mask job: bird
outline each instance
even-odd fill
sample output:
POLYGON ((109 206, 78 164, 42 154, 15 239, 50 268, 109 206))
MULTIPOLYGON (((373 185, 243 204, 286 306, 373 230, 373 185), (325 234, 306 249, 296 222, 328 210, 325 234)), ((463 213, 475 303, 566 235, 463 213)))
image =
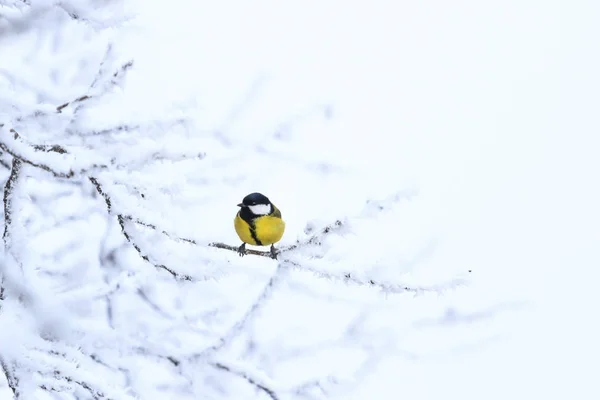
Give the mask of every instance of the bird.
POLYGON ((237 213, 234 219, 234 226, 237 234, 243 243, 238 249, 239 256, 246 255, 246 244, 262 246, 271 245, 270 249, 271 257, 276 259, 277 252, 274 246, 283 236, 285 229, 285 223, 282 218, 280 210, 263 194, 255 192, 247 195, 243 198, 242 202, 237 205, 240 209, 237 213))

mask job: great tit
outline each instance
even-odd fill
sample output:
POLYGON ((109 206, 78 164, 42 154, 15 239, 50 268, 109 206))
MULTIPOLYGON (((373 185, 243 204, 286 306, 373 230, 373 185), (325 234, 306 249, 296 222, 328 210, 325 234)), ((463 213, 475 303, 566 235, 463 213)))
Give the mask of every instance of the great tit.
POLYGON ((285 228, 285 222, 282 220, 280 211, 267 197, 260 193, 252 193, 243 198, 242 203, 238 204, 240 208, 234 220, 234 226, 237 234, 243 243, 238 249, 240 256, 246 255, 246 244, 262 246, 271 245, 270 251, 272 258, 276 258, 276 251, 273 244, 277 242, 282 238, 285 228))

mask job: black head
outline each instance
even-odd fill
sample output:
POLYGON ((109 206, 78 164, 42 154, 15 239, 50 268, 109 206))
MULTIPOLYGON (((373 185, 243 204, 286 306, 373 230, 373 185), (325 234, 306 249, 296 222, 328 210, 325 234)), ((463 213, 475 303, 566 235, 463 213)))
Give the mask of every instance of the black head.
POLYGON ((237 205, 241 207, 246 207, 256 205, 267 205, 271 204, 270 200, 267 197, 260 193, 252 193, 243 198, 243 202, 237 205))
POLYGON ((256 217, 270 214, 273 212, 274 208, 269 199, 265 196, 259 193, 251 193, 244 198, 242 202, 237 206, 241 207, 240 214, 241 217, 246 220, 250 220, 256 217))

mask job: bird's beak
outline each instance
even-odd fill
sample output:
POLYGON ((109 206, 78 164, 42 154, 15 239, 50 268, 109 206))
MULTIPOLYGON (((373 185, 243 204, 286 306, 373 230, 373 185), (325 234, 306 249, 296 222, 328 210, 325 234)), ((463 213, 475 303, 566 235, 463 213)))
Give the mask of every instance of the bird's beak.
POLYGON ((245 205, 242 203, 237 204, 238 207, 242 207, 245 205))

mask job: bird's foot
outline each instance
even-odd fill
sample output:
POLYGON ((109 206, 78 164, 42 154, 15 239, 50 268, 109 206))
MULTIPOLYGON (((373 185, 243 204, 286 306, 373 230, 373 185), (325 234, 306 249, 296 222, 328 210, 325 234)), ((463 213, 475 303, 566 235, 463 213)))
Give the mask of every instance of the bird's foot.
POLYGON ((271 258, 276 259, 277 259, 277 255, 278 253, 273 244, 270 248, 271 258))
POLYGON ((247 254, 246 249, 246 244, 244 243, 243 242, 241 246, 239 246, 238 251, 239 256, 241 257, 247 254))

